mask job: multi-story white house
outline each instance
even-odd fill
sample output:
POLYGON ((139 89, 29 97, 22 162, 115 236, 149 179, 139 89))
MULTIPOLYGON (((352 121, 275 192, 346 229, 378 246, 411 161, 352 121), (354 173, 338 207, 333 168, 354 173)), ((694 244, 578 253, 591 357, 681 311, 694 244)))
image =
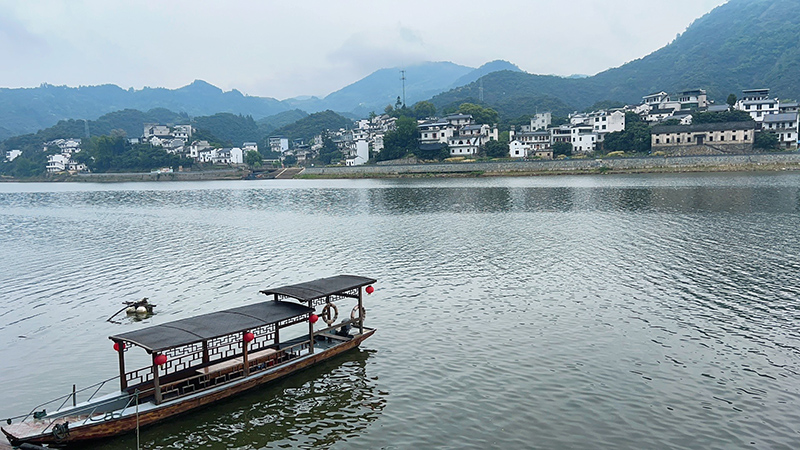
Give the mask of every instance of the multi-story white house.
POLYGON ((571 126, 571 135, 572 153, 590 153, 595 151, 598 139, 597 135, 593 130, 593 126, 581 124, 571 126))
POLYGON ((49 155, 47 159, 47 164, 46 168, 48 172, 52 173, 65 171, 70 160, 69 156, 61 154, 55 154, 53 155, 49 155))
POLYGON ((742 98, 739 99, 734 106, 735 109, 749 113, 754 120, 758 122, 762 122, 766 115, 775 114, 779 112, 779 100, 774 98, 769 98, 769 89, 749 89, 742 92, 742 98))
POLYGON ((610 111, 600 110, 602 111, 593 112, 588 115, 588 124, 592 126, 594 131, 598 136, 598 141, 602 142, 607 133, 625 131, 625 113, 620 110, 610 111))
POLYGON ((443 143, 447 143, 448 139, 452 137, 458 128, 458 127, 443 119, 436 119, 422 122, 418 124, 418 127, 420 135, 420 144, 443 143))
POLYGON ((798 145, 798 112, 787 113, 771 114, 763 117, 762 124, 762 130, 773 132, 777 135, 781 146, 787 148, 798 145))
POLYGON ((282 153, 286 152, 289 148, 289 143, 288 138, 281 136, 273 136, 269 138, 268 143, 272 152, 282 153))
POLYGON ((171 132, 170 127, 166 125, 152 124, 144 124, 143 138, 148 141, 152 136, 165 137, 171 137, 171 132))

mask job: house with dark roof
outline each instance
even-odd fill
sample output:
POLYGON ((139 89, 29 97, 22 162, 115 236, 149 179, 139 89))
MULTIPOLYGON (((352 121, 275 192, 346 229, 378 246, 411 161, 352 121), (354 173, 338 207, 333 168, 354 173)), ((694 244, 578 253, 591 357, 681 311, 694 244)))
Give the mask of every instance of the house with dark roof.
POLYGON ((787 148, 798 146, 798 112, 787 113, 771 114, 764 117, 762 123, 762 130, 773 132, 778 137, 779 143, 782 147, 787 148))
POLYGON ((752 153, 757 126, 756 122, 724 122, 720 123, 708 123, 688 125, 668 125, 652 126, 651 131, 651 146, 653 152, 658 151, 673 155, 705 155, 728 154, 745 154, 752 153))

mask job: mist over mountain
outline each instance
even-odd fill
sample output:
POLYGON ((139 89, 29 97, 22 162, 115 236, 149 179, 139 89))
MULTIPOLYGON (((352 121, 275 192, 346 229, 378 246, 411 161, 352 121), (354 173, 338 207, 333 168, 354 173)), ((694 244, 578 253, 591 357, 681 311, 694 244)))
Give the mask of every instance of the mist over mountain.
MULTIPOLYGON (((600 101, 612 100, 639 104, 643 95, 664 90, 670 93, 697 88, 706 89, 710 98, 722 103, 730 92, 738 96, 743 88, 771 88, 771 95, 783 98, 800 98, 800 18, 800 2, 793 0, 732 0, 698 19, 670 44, 644 57, 590 77, 563 77, 506 71, 494 72, 482 77, 483 95, 485 104, 497 106, 502 115, 504 104, 526 98, 532 99, 557 98, 574 110, 583 110, 600 101)), ((478 99, 481 93, 479 83, 475 82, 432 97, 432 102, 440 108, 478 99)), ((538 106, 536 102, 530 102, 528 107, 531 111, 538 106)))
POLYGON ((605 100, 639 103, 643 95, 662 90, 672 93, 687 89, 705 88, 710 98, 722 103, 730 92, 737 95, 745 88, 771 88, 773 97, 800 99, 800 0, 732 0, 698 19, 670 44, 644 57, 589 77, 578 75, 567 77, 527 74, 507 61, 492 61, 477 69, 448 62, 429 62, 411 66, 382 69, 322 98, 300 97, 280 101, 273 98, 247 96, 236 90, 226 92, 200 79, 179 89, 151 88, 126 90, 114 85, 72 87, 45 85, 35 88, 14 89, 0 88, 0 139, 46 128, 64 119, 96 119, 106 113, 128 109, 144 111, 162 107, 192 117, 228 113, 250 117, 255 121, 284 112, 294 111, 261 128, 275 130, 311 113, 330 110, 349 117, 364 117, 371 111, 378 113, 404 95, 401 70, 405 70, 405 96, 407 106, 430 98, 439 111, 467 101, 484 103, 496 108, 505 119, 542 110, 557 112, 583 110, 605 100))

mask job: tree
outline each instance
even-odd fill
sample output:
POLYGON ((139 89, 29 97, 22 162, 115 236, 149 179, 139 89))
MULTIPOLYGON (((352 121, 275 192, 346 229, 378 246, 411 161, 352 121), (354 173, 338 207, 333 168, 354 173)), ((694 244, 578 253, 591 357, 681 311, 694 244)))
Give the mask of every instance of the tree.
POLYGON ((483 145, 479 148, 479 154, 484 155, 488 157, 495 158, 501 158, 509 156, 509 147, 507 141, 506 143, 494 140, 490 140, 483 145))
POLYGON ((497 111, 491 108, 485 108, 479 105, 471 103, 464 103, 459 106, 458 111, 463 114, 471 115, 477 124, 494 124, 499 122, 499 115, 497 111))
POLYGON ((779 148, 779 140, 776 134, 772 132, 763 131, 756 134, 754 140, 754 147, 759 149, 766 150, 775 150, 779 148))
POLYGON ((435 160, 442 161, 450 156, 450 151, 448 145, 444 143, 437 143, 433 144, 426 144, 425 146, 421 146, 416 150, 415 154, 419 159, 426 160, 435 160))
POLYGON ((735 94, 731 93, 727 98, 726 102, 732 109, 734 105, 735 105, 737 101, 737 97, 735 94))
POLYGON ((398 96, 394 107, 395 109, 399 109, 404 106, 403 101, 402 103, 401 98, 402 97, 398 96))
POLYGON ((396 122, 396 129, 385 134, 384 139, 384 147, 375 158, 379 161, 384 161, 388 160, 399 159, 410 153, 416 153, 418 150, 418 139, 419 135, 416 122, 415 120, 409 117, 400 117, 396 122))
POLYGON ((389 114, 393 111, 394 107, 390 104, 384 108, 384 112, 385 114, 389 114))
POLYGON ((731 110, 733 111, 713 112, 704 112, 693 115, 692 122, 693 124, 708 123, 733 122, 750 122, 754 121, 750 114, 744 111, 738 110, 731 110))
POLYGON ((328 134, 326 133, 323 137, 322 147, 319 152, 318 160, 323 164, 328 165, 340 161, 343 157, 343 155, 336 144, 328 134))
POLYGON ((572 144, 568 142, 557 142, 552 145, 552 151, 555 156, 560 155, 570 156, 572 153, 572 144))
POLYGON ((627 112, 625 130, 618 132, 613 132, 606 135, 603 145, 604 150, 608 152, 613 151, 618 151, 638 153, 648 153, 651 148, 651 142, 650 129, 649 125, 641 120, 641 117, 634 113, 627 112))
POLYGON ((432 102, 426 101, 420 101, 413 105, 414 114, 417 119, 422 119, 436 116, 436 108, 432 102))
POLYGON ((245 155, 244 159, 246 164, 252 167, 258 168, 262 166, 262 162, 263 160, 261 155, 258 151, 252 150, 248 150, 245 155))

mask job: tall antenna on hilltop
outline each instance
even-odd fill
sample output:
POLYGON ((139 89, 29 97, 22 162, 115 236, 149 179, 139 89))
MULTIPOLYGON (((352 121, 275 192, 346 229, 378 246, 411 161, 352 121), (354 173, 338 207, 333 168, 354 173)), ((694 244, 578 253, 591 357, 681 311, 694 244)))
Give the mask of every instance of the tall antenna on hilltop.
POLYGON ((480 103, 483 103, 484 101, 484 93, 483 80, 482 76, 479 80, 479 99, 480 103))
POLYGON ((405 86, 405 82, 406 78, 405 74, 406 72, 404 69, 400 71, 401 75, 402 85, 403 107, 407 106, 406 105, 405 86))

